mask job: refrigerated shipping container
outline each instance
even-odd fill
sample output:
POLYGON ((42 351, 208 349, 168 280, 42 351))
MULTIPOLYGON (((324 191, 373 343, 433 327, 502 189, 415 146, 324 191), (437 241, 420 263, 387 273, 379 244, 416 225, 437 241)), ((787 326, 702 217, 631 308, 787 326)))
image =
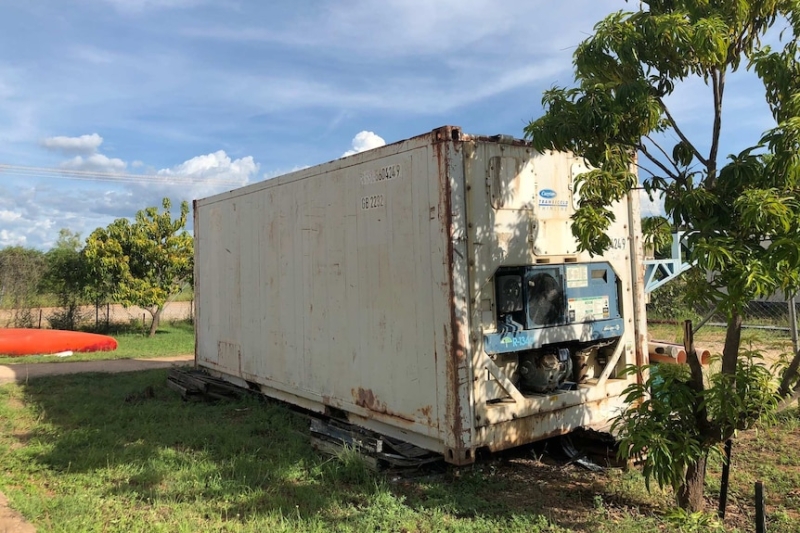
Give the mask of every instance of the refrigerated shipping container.
POLYGON ((616 219, 608 230, 612 245, 602 257, 578 251, 569 220, 580 200, 575 178, 587 169, 582 159, 567 153, 537 153, 528 143, 505 136, 473 136, 449 127, 194 202, 196 329, 196 365, 229 382, 443 455, 450 464, 471 464, 480 450, 497 451, 585 428, 604 430, 625 405, 623 390, 641 375, 620 372, 628 365, 645 363, 646 352, 641 233, 637 191, 612 206, 616 219))

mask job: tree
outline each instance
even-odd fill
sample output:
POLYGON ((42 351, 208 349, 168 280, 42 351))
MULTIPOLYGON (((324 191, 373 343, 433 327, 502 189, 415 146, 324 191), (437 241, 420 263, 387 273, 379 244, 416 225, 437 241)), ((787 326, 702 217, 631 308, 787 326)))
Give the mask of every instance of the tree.
POLYGON ((46 269, 41 281, 41 290, 55 295, 61 310, 53 314, 48 320, 51 326, 56 329, 76 329, 81 319, 79 309, 81 302, 88 296, 86 288, 89 284, 89 275, 87 262, 81 251, 81 241, 80 234, 62 228, 59 232, 59 236, 53 248, 45 254, 46 269))
POLYGON ((44 255, 40 250, 18 246, 14 246, 0 250, 0 301, 6 306, 13 310, 11 323, 17 327, 33 327, 33 318, 31 308, 37 305, 38 285, 45 269, 44 255))
POLYGON ((132 223, 127 219, 117 219, 106 228, 98 228, 89 237, 84 251, 92 273, 101 286, 95 290, 107 293, 110 297, 126 306, 137 305, 147 309, 152 317, 150 336, 155 336, 164 306, 176 296, 191 279, 193 270, 193 240, 185 230, 189 207, 187 202, 182 202, 179 217, 173 221, 170 213, 171 201, 166 197, 162 203, 165 212, 160 213, 156 207, 149 207, 137 213, 132 223))
POLYGON ((536 149, 570 150, 582 156, 594 169, 577 178, 582 200, 573 218, 573 231, 582 249, 598 255, 610 246, 606 232, 614 215, 608 207, 640 184, 633 169, 638 167, 646 191, 664 195, 666 213, 675 226, 687 230, 688 259, 709 276, 706 283, 692 283, 689 297, 693 302, 715 305, 728 316, 720 374, 706 380, 696 354, 690 354, 686 394, 654 398, 643 385, 630 392, 630 400, 638 400, 619 422, 629 452, 641 451, 640 435, 656 417, 651 401, 678 397, 690 407, 660 413, 683 431, 681 439, 659 439, 664 453, 648 454, 645 473, 675 487, 679 505, 692 510, 702 507, 706 458, 737 430, 751 426, 764 410, 753 405, 775 396, 764 396, 762 377, 740 352, 742 313, 746 301, 782 290, 789 295, 797 290, 800 273, 800 63, 798 48, 800 33, 800 2, 796 0, 642 0, 638 11, 613 13, 595 26, 595 33, 579 45, 574 55, 576 87, 548 89, 543 98, 545 114, 524 128, 536 149), (720 161, 724 95, 729 74, 743 68, 753 71, 764 85, 765 99, 777 124, 746 150, 720 161), (710 138, 698 142, 680 125, 667 104, 677 85, 693 79, 703 84, 711 115, 710 138), (769 38, 775 48, 762 43, 769 38))

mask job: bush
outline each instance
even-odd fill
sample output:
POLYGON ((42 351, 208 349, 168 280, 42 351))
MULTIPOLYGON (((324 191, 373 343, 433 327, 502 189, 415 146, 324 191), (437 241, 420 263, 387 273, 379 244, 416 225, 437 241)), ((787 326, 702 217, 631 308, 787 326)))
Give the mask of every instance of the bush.
POLYGON ((53 312, 47 319, 49 324, 52 329, 66 330, 77 331, 81 323, 85 320, 85 316, 81 313, 77 303, 72 303, 61 308, 53 312))
POLYGON ((672 320, 684 320, 686 319, 697 320, 699 316, 695 309, 687 303, 686 296, 691 280, 692 271, 688 271, 650 293, 650 300, 647 306, 647 316, 650 318, 672 320))

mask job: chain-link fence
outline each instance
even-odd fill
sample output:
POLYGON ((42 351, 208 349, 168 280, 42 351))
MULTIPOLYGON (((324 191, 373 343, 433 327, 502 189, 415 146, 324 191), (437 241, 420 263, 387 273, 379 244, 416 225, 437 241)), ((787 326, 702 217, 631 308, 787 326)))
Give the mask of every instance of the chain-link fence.
MULTIPOLYGON (((679 279, 658 289, 651 294, 648 306, 648 327, 650 339, 674 343, 682 343, 682 320, 691 319, 696 332, 695 340, 698 347, 709 350, 713 354, 721 354, 724 344, 727 321, 726 316, 715 309, 692 308, 683 303, 682 294, 685 289, 685 283, 679 279)), ((781 294, 768 299, 750 302, 744 309, 743 318, 742 349, 759 351, 767 363, 772 363, 789 360, 800 348, 798 344, 798 315, 800 308, 795 298, 786 298, 781 294)))

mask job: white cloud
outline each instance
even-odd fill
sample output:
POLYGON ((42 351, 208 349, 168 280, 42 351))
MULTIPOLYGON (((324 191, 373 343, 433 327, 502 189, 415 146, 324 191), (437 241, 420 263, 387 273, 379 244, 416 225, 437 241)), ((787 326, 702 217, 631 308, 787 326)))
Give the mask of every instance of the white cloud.
POLYGON ((654 193, 652 201, 647 192, 643 188, 640 192, 640 211, 642 217, 666 216, 664 208, 664 199, 663 194, 654 193))
POLYGON ((244 186, 257 176, 260 167, 251 155, 237 159, 232 159, 223 149, 209 154, 197 156, 171 168, 159 170, 156 174, 164 178, 164 182, 153 186, 148 183, 147 190, 165 196, 190 200, 215 194, 222 191, 244 186), (188 184, 180 181, 170 180, 170 178, 190 178, 196 182, 188 184))
POLYGON ((10 231, 4 229, 0 231, 0 246, 4 247, 11 246, 21 246, 25 245, 26 241, 26 237, 18 233, 10 231))
POLYGON ((61 168, 72 170, 80 170, 106 172, 122 172, 128 166, 125 162, 118 158, 111 158, 99 153, 95 153, 86 157, 78 155, 71 159, 61 163, 61 168))
POLYGON ((103 137, 95 133, 75 137, 59 136, 45 138, 39 143, 48 150, 61 152, 67 155, 78 154, 71 158, 62 162, 59 166, 64 169, 80 171, 87 171, 119 173, 127 169, 127 163, 120 158, 111 158, 97 151, 103 143, 103 137))
POLYGON ((20 219, 23 214, 17 211, 13 211, 2 209, 0 212, 0 222, 8 223, 20 219))
POLYGON ((221 179, 247 182, 250 176, 258 171, 258 165, 254 161, 252 156, 232 160, 223 149, 210 154, 197 156, 169 169, 158 170, 158 175, 167 176, 176 176, 207 179, 221 179))
POLYGON ((78 137, 57 136, 45 138, 41 141, 41 145, 47 149, 53 151, 59 151, 68 154, 94 154, 103 142, 103 138, 96 133, 88 135, 82 135, 78 137))
POLYGON ((345 152, 341 157, 345 157, 368 150, 383 146, 386 144, 385 140, 373 132, 364 130, 358 133, 352 140, 352 149, 345 152))

